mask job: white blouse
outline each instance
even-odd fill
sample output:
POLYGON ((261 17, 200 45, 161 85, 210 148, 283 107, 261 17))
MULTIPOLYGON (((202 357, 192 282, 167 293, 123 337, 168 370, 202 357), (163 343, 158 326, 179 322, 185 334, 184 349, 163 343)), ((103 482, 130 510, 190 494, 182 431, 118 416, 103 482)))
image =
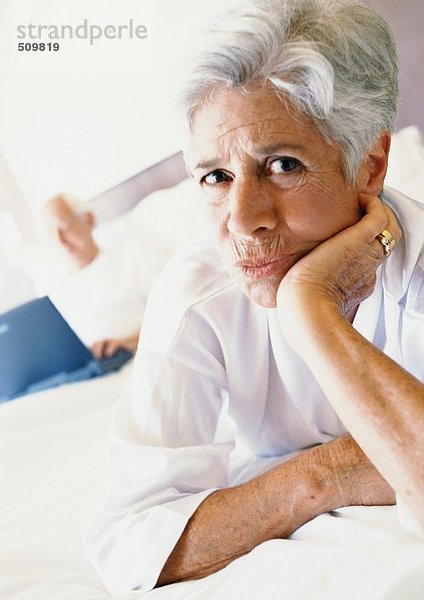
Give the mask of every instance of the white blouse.
MULTIPOLYGON (((346 431, 308 368, 290 348, 281 334, 274 309, 266 309, 251 302, 226 273, 212 242, 203 241, 184 249, 170 261, 157 282, 149 299, 131 384, 120 399, 116 412, 110 461, 109 491, 104 505, 88 531, 86 550, 111 593, 120 594, 136 589, 145 591, 153 588, 165 562, 196 508, 213 490, 237 484, 269 469, 295 452, 340 436, 346 431)), ((353 324, 358 331, 420 379, 424 381, 424 259, 422 252, 424 229, 424 206, 387 189, 383 199, 396 211, 405 233, 396 250, 379 270, 375 291, 359 308, 353 324)))

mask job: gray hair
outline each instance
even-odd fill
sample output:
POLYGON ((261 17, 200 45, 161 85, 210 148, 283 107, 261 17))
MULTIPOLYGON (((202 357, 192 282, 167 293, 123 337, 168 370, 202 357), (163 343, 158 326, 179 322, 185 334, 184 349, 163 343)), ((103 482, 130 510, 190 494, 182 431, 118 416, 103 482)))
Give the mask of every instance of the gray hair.
POLYGON ((286 97, 312 120, 326 141, 340 145, 343 171, 347 181, 353 185, 363 157, 383 130, 394 131, 398 91, 397 52, 389 25, 363 0, 253 0, 223 14, 205 36, 206 44, 204 49, 197 49, 183 91, 182 100, 187 124, 191 126, 194 113, 217 87, 227 86, 244 90, 252 83, 270 82, 280 96, 286 97))

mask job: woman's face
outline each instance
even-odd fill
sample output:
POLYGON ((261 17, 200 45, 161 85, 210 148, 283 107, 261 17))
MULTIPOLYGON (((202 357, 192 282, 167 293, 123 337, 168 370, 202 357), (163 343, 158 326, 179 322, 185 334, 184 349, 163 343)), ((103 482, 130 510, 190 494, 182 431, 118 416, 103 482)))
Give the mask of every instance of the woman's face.
POLYGON ((257 87, 248 93, 231 89, 219 89, 195 114, 187 155, 188 168, 200 187, 202 197, 208 208, 220 252, 230 274, 251 300, 265 307, 274 307, 279 284, 292 265, 323 241, 359 220, 358 186, 348 186, 342 172, 338 146, 328 144, 306 117, 278 98, 272 89, 257 87))

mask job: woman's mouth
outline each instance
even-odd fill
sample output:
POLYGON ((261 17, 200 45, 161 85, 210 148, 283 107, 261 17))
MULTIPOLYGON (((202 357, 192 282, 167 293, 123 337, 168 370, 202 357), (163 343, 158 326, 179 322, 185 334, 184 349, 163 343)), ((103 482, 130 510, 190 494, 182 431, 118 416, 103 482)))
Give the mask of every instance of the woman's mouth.
POLYGON ((248 259, 237 261, 234 265, 235 269, 244 276, 254 279, 263 279, 279 272, 283 269, 287 270, 296 262, 293 254, 286 254, 281 256, 272 258, 266 258, 248 259))

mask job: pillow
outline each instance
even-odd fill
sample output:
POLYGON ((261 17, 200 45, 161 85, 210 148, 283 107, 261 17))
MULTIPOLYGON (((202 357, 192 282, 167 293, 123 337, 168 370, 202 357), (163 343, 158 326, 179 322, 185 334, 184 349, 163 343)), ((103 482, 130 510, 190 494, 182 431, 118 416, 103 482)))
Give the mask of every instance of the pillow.
POLYGON ((102 245, 112 246, 121 240, 128 237, 142 239, 157 245, 163 251, 170 256, 183 244, 199 237, 206 235, 208 231, 206 217, 203 211, 202 204, 198 197, 198 191, 192 179, 186 179, 174 187, 157 191, 142 199, 134 209, 114 220, 100 224, 95 231, 96 240, 102 245))

